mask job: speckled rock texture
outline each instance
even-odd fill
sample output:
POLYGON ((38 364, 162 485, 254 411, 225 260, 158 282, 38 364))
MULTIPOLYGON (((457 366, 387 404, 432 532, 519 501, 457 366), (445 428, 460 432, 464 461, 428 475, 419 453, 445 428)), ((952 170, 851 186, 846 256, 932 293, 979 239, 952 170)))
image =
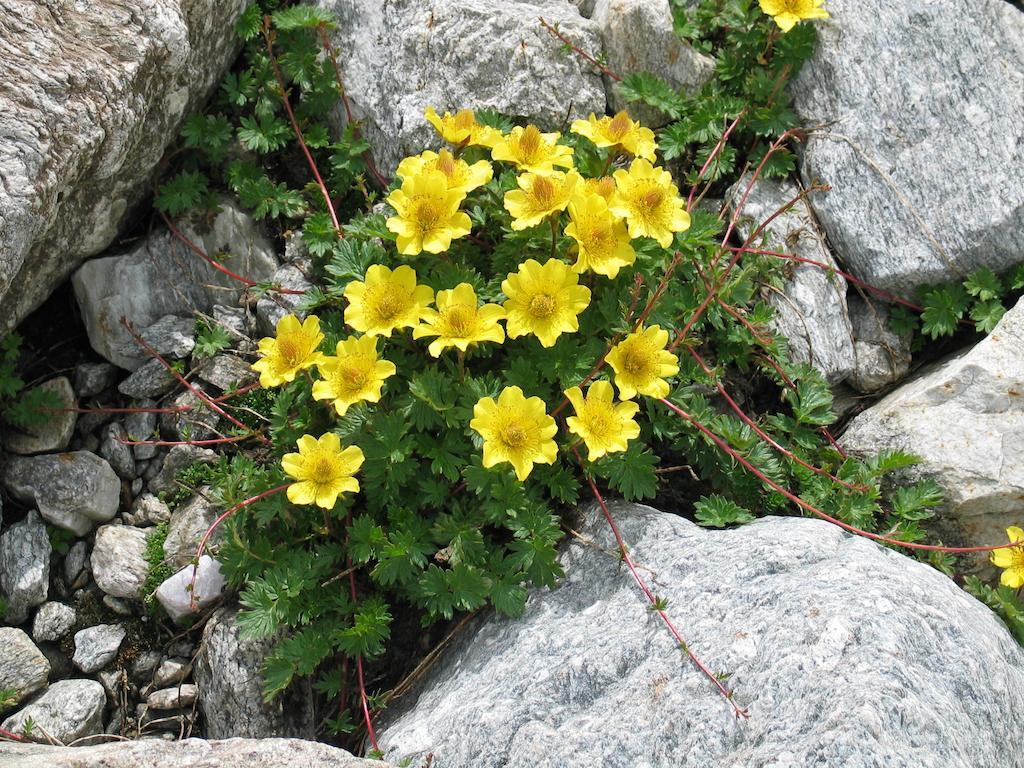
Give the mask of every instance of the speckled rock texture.
POLYGON ((273 644, 272 639, 254 640, 242 638, 237 609, 221 609, 214 614, 205 627, 194 669, 195 680, 201 691, 199 705, 205 721, 205 736, 215 739, 234 737, 256 738, 279 737, 314 739, 315 727, 311 689, 308 678, 295 683, 269 703, 263 700, 262 665, 273 644))
POLYGON ((917 285, 950 280, 985 265, 997 271, 1024 260, 1024 185, 1019 184, 1024 119, 1024 13, 1003 0, 932 0, 926 3, 883 0, 831 0, 826 4, 832 19, 816 24, 819 39, 815 52, 791 85, 795 109, 805 125, 811 129, 801 167, 804 180, 832 185, 831 192, 814 194, 812 201, 839 259, 867 282, 910 296, 917 285))
POLYGON ((601 40, 596 24, 584 18, 569 0, 395 0, 383 3, 378 0, 319 0, 318 4, 337 14, 338 25, 333 34, 354 116, 362 121, 376 161, 384 172, 391 173, 402 157, 440 144, 440 138, 422 116, 426 107, 433 106, 438 112, 488 108, 536 121, 543 129, 557 129, 565 119, 605 113, 606 93, 600 72, 577 56, 565 56, 561 43, 539 24, 542 16, 586 51, 601 51, 601 40))
MULTIPOLYGON (((971 546, 1005 542, 1005 527, 1021 523, 1024 494, 1024 299, 1005 315, 991 334, 974 347, 925 370, 852 420, 839 442, 854 454, 872 454, 887 449, 900 449, 919 456, 922 462, 900 473, 903 481, 932 478, 945 490, 945 510, 935 522, 947 543, 971 546)), ((978 556, 976 564, 985 564, 985 556, 978 556)))
MULTIPOLYGON (((106 702, 106 695, 102 685, 95 680, 71 679, 57 682, 49 686, 43 694, 31 701, 27 705, 0 723, 0 728, 15 733, 21 733, 27 720, 31 719, 35 725, 33 739, 44 741, 51 738, 68 745, 76 739, 101 733, 103 728, 103 715, 106 702)), ((5 760, 2 764, 7 768, 11 764, 5 760)))
POLYGON ((0 627, 0 690, 13 690, 19 701, 23 701, 37 691, 46 687, 51 668, 45 656, 22 630, 11 627, 0 627))
POLYGON ((24 519, 9 526, 0 536, 0 596, 6 604, 6 613, 0 617, 9 624, 19 624, 27 619, 30 609, 45 602, 48 595, 52 547, 46 529, 37 512, 31 510, 24 519))
MULTIPOLYGON (((765 299, 775 311, 773 328, 788 339, 791 359, 795 362, 811 364, 831 383, 842 382, 854 369, 854 350, 853 333, 846 300, 847 283, 843 277, 827 269, 838 268, 810 208, 804 200, 799 200, 786 212, 773 219, 755 239, 751 247, 787 253, 823 264, 826 268, 806 263, 788 262, 782 265, 787 276, 781 288, 767 287, 765 299)), ((801 189, 792 181, 758 180, 747 194, 751 176, 747 174, 729 191, 729 199, 732 209, 743 205, 737 224, 737 233, 745 240, 776 212, 799 195, 801 189)))
POLYGON ((233 26, 246 0, 92 0, 88 2, 0 0, 0 171, 0 329, 5 333, 41 302, 85 258, 101 251, 111 243, 130 209, 143 197, 154 168, 186 115, 202 103, 238 50, 233 26))
POLYGON ((341 749, 324 744, 296 739, 248 739, 236 738, 214 741, 193 738, 175 742, 155 740, 134 741, 73 748, 54 747, 38 745, 0 744, 0 762, 7 768, 138 768, 282 768, 386 768, 387 764, 378 761, 358 758, 341 749))
MULTIPOLYGON (((994 615, 938 571, 818 520, 769 517, 731 531, 704 530, 681 518, 641 506, 621 504, 612 508, 635 560, 668 607, 688 643, 713 671, 731 674, 727 681, 750 719, 737 721, 727 703, 682 655, 615 556, 576 541, 562 555, 567 575, 560 589, 532 593, 522 619, 490 617, 462 634, 409 697, 392 703, 378 733, 385 759, 395 763, 408 756, 416 766, 430 752, 436 764, 451 768, 727 767, 840 766, 847 768, 1022 768, 1024 755, 1014 749, 1024 711, 1024 652, 994 615)), ((605 522, 591 511, 582 534, 611 553, 615 543, 605 522)))

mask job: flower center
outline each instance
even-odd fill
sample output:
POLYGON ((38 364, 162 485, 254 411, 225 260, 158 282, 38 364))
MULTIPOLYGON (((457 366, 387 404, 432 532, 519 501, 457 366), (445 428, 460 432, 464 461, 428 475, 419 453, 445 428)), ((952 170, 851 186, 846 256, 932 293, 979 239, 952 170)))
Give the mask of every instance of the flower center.
POLYGON ((335 477, 335 468, 334 464, 329 457, 321 454, 317 454, 307 463, 309 480, 318 484, 326 484, 332 482, 335 477))
POLYGON ((303 347, 296 339, 288 337, 279 337, 277 340, 277 350, 280 356, 289 366, 293 366, 301 362, 304 355, 303 347))
POLYGON ((615 183, 613 178, 605 176, 598 179, 587 180, 594 192, 608 200, 615 190, 615 183))
POLYGON ((383 322, 389 322, 395 319, 402 311, 404 307, 404 303, 401 298, 396 296, 388 290, 381 295, 376 303, 376 314, 379 320, 383 322))
POLYGON ((531 298, 529 306, 529 311, 532 316, 539 319, 546 319, 552 316, 556 310, 556 301, 552 296, 545 294, 539 294, 531 298))
POLYGON ((802 11, 802 0, 783 0, 783 4, 784 12, 794 14, 800 14, 802 11))
POLYGON ((612 411, 611 409, 602 405, 591 404, 587 406, 586 420, 586 424, 589 431, 594 437, 600 438, 604 438, 610 430, 612 411))
POLYGON ((597 251, 603 251, 607 249, 611 234, 610 228, 599 223, 595 223, 588 231, 587 243, 590 250, 597 251))
POLYGON ((649 375, 652 361, 650 351, 641 346, 633 346, 626 349, 623 358, 623 368, 625 372, 634 377, 640 378, 649 375))
POLYGON ((435 229, 442 216, 442 211, 438 201, 434 197, 418 196, 412 202, 412 218, 422 233, 435 229))
POLYGON ((644 207, 650 210, 656 209, 662 202, 664 198, 664 190, 657 188, 651 188, 644 193, 641 197, 641 201, 644 207))
POLYGON ((617 140, 622 138, 629 130, 631 126, 631 120, 624 111, 619 111, 610 122, 608 126, 608 136, 617 140))
POLYGON ((448 330, 449 337, 465 337, 470 336, 475 323, 476 315, 476 308, 465 305, 458 304, 447 308, 444 312, 444 317, 448 330))
POLYGON ((534 179, 532 190, 533 195, 538 205, 543 208, 549 207, 552 203, 555 195, 555 191, 554 184, 547 177, 539 176, 534 179))
POLYGON ((369 370, 367 366, 358 364, 340 364, 337 370, 337 380, 346 388, 352 390, 357 390, 362 388, 366 383, 369 377, 369 370))
POLYGON ((529 436, 528 431, 520 425, 515 423, 510 423, 502 427, 500 434, 502 440, 509 448, 518 449, 525 445, 529 436))
POLYGON ((534 126, 530 125, 521 134, 519 140, 519 150, 523 160, 530 163, 535 158, 539 151, 541 143, 541 135, 538 129, 534 126))

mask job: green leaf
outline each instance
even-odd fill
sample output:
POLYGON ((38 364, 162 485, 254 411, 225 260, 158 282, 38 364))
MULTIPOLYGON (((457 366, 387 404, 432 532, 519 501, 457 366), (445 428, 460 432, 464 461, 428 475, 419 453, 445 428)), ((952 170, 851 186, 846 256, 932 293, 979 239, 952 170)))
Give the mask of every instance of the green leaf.
POLYGON ((647 72, 629 73, 615 86, 621 97, 627 101, 641 102, 658 109, 667 114, 673 119, 678 119, 685 111, 687 107, 687 99, 669 84, 657 76, 647 72))
POLYGON ((384 652, 384 641, 389 638, 392 618, 386 603, 377 597, 365 601, 355 615, 351 626, 336 634, 333 640, 338 648, 351 657, 373 658, 384 652))
POLYGON ((157 193, 154 203, 157 208, 170 217, 176 217, 199 205, 204 199, 208 190, 208 178, 199 171, 183 171, 161 185, 157 193))
POLYGON ((943 490, 933 480, 925 480, 911 486, 901 486, 894 493, 891 500, 892 510, 898 516, 907 520, 923 520, 931 517, 935 514, 930 510, 942 503, 944 496, 943 490))
POLYGON ((986 267, 982 267, 971 274, 963 284, 969 294, 984 301, 988 301, 1000 297, 1004 291, 1000 280, 992 270, 986 267))
POLYGON ((491 603, 498 612, 514 618, 521 616, 524 611, 527 597, 527 590, 517 582, 503 579, 498 579, 492 583, 490 595, 491 603))
POLYGON ((746 523, 756 519, 749 511, 722 496, 716 494, 711 496, 702 496, 694 506, 698 523, 706 527, 724 528, 729 525, 746 523))
POLYGON ((368 515, 359 515, 353 519, 349 529, 349 551, 354 561, 358 563, 365 563, 376 556, 388 542, 383 529, 368 515))
POLYGON ((799 423, 820 426, 828 425, 834 422, 836 417, 832 409, 833 398, 831 390, 822 378, 804 378, 796 383, 796 389, 787 389, 784 394, 785 399, 791 403, 794 415, 799 423))
POLYGON ((921 317, 922 321, 922 332, 934 339, 955 334, 959 321, 963 318, 969 302, 969 297, 963 286, 955 285, 936 288, 926 291, 923 296, 924 310, 921 317))
POLYGON ((638 442, 632 442, 626 451, 609 454, 595 465, 595 471, 607 478, 610 486, 621 493, 626 500, 635 501, 654 497, 657 492, 657 477, 655 470, 659 460, 651 451, 638 442))
POLYGON ((258 2, 252 2, 242 13, 236 23, 235 31, 237 36, 243 40, 249 40, 259 35, 262 28, 262 8, 258 2))
POLYGON ((287 144, 292 135, 290 125, 283 120, 272 116, 262 116, 257 119, 244 116, 239 119, 238 138, 246 148, 252 151, 263 154, 280 149, 287 144))
POLYGON ((976 326, 979 331, 987 334, 992 332, 998 324, 1006 312, 1006 309, 1000 300, 993 300, 978 302, 971 310, 970 315, 976 326))
POLYGON ((273 13, 271 18, 275 27, 282 31, 289 31, 297 29, 313 29, 319 26, 332 29, 335 25, 333 13, 325 9, 310 5, 295 5, 273 13))

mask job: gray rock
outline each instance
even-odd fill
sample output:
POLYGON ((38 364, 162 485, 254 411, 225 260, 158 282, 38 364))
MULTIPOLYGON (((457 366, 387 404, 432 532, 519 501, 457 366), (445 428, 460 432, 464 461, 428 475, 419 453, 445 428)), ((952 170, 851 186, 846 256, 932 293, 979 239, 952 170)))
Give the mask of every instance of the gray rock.
POLYGON ((120 374, 119 369, 111 364, 105 363, 82 363, 75 368, 74 381, 74 389, 80 398, 92 397, 105 391, 116 383, 120 374))
POLYGON ((145 557, 148 540, 153 531, 125 525, 104 525, 97 530, 93 551, 91 556, 93 575, 98 586, 108 595, 122 598, 139 599, 141 589, 149 573, 150 565, 145 557))
POLYGON ((85 584, 78 584, 79 579, 84 573, 86 577, 91 574, 91 564, 89 560, 89 551, 86 542, 78 540, 70 548, 64 559, 64 577, 70 589, 79 588, 85 584))
MULTIPOLYGON (((166 538, 163 547, 166 561, 172 568, 181 569, 195 557, 200 540, 221 511, 206 498, 210 491, 209 487, 203 487, 187 502, 181 505, 172 513, 166 538)), ((214 546, 223 538, 219 528, 208 542, 208 546, 214 546)))
POLYGON ((139 399, 158 398, 171 391, 176 385, 177 381, 173 374, 156 358, 147 360, 138 367, 123 381, 118 385, 118 391, 129 397, 139 399))
POLYGON ((74 391, 67 377, 60 376, 43 383, 29 391, 50 391, 56 398, 55 407, 67 410, 51 412, 45 422, 23 431, 6 428, 3 433, 3 448, 15 454, 28 455, 66 450, 74 434, 77 415, 73 410, 77 405, 74 391))
POLYGON ((187 661, 179 659, 167 659, 162 661, 154 674, 152 683, 155 688, 162 688, 184 681, 191 673, 192 667, 187 661))
MULTIPOLYGON (((166 358, 173 358, 180 359, 188 357, 192 352, 195 346, 195 320, 191 317, 180 317, 173 315, 165 315, 141 331, 140 336, 159 354, 166 358)), ((124 352, 129 355, 134 355, 136 351, 136 346, 133 341, 131 348, 124 352)))
POLYGON ((150 709, 161 710, 166 710, 190 707, 195 703, 199 695, 199 688, 193 684, 183 684, 178 686, 154 691, 146 698, 146 704, 150 709))
POLYGON ((87 673, 93 673, 98 671, 114 660, 126 635, 126 630, 122 626, 114 624, 101 624, 77 631, 74 636, 75 651, 72 660, 76 667, 87 673))
POLYGON ((586 117, 589 112, 604 114, 607 95, 599 72, 577 56, 564 55, 561 43, 538 24, 541 15, 583 49, 596 54, 602 47, 596 24, 580 16, 576 8, 563 0, 464 0, 455 4, 446 0, 430 0, 381 3, 377 0, 320 0, 319 5, 335 12, 339 22, 332 34, 355 117, 360 119, 379 165, 385 173, 391 172, 402 157, 438 145, 439 138, 424 118, 424 110, 431 105, 440 112, 487 108, 524 117, 547 129, 557 129, 566 117, 586 117))
POLYGON ((111 467, 120 478, 131 481, 136 475, 136 466, 134 454, 131 446, 125 443, 128 439, 128 435, 121 422, 114 422, 104 427, 103 436, 99 449, 99 454, 109 463, 111 467))
POLYGON ((153 676, 158 667, 161 663, 161 656, 159 652, 153 651, 143 651, 134 659, 130 663, 129 669, 132 678, 135 682, 140 684, 147 683, 153 676))
POLYGON ((46 686, 50 670, 50 664, 42 653, 22 630, 9 627, 0 627, 0 647, 3 651, 0 655, 0 690, 13 690, 19 702, 23 702, 31 695, 46 686))
MULTIPOLYGON (((217 436, 215 431, 220 419, 219 415, 207 406, 203 400, 191 390, 186 390, 167 403, 170 407, 186 409, 178 411, 161 413, 160 418, 160 429, 169 439, 178 441, 211 439, 217 436)), ((202 390, 201 385, 193 385, 202 390)))
MULTIPOLYGON (((771 289, 766 301, 775 309, 774 329, 789 340, 790 357, 795 362, 812 364, 831 383, 840 382, 852 372, 854 364, 852 330, 846 304, 846 282, 841 276, 811 264, 791 262, 784 265, 788 277, 781 290, 771 289)), ((752 246, 788 254, 825 264, 834 270, 837 266, 806 203, 801 199, 788 211, 771 221, 752 246)), ((801 191, 790 181, 758 180, 747 198, 737 223, 737 231, 745 241, 765 221, 801 191)), ((739 205, 749 183, 750 175, 746 175, 730 190, 729 197, 732 208, 739 205)))
POLYGON ((0 57, 0 176, 5 180, 0 195, 0 242, 5 243, 0 263, 0 335, 13 327, 50 294, 84 258, 102 251, 116 236, 137 202, 148 193, 151 177, 168 144, 177 139, 182 118, 202 104, 238 51, 233 24, 245 6, 244 0, 174 0, 43 4, 30 0, 3 0, 0 4, 0 38, 5 44, 0 57))
POLYGON ((106 461, 92 453, 76 452, 29 457, 10 457, 0 469, 0 480, 11 495, 23 502, 35 504, 43 518, 50 523, 80 536, 87 535, 95 522, 107 522, 117 513, 120 495, 120 483, 116 474, 106 461))
MULTIPOLYGON (((43 741, 52 739, 60 743, 69 744, 77 739, 102 733, 103 714, 106 703, 106 698, 102 685, 94 680, 74 679, 60 681, 53 684, 40 696, 0 724, 1 729, 20 734, 29 718, 34 724, 31 738, 43 741)), ((19 766, 17 760, 13 763, 5 762, 5 766, 19 766)))
POLYGON ((445 768, 504 766, 747 766, 954 767, 1024 765, 1024 757, 1005 748, 1015 741, 1019 723, 1009 713, 1024 711, 1024 651, 995 616, 936 570, 821 521, 796 518, 765 518, 731 531, 704 530, 681 518, 644 507, 622 504, 611 507, 633 556, 693 650, 712 671, 730 674, 726 683, 751 717, 738 721, 725 700, 680 651, 616 557, 614 539, 602 517, 592 512, 582 533, 594 543, 572 542, 563 556, 567 577, 557 590, 532 593, 521 619, 490 617, 462 634, 406 700, 392 703, 377 735, 387 761, 410 757, 414 766, 429 752, 445 768))
POLYGON ((325 744, 297 739, 253 739, 235 738, 213 741, 195 738, 167 741, 147 739, 68 748, 40 745, 0 743, 0 761, 8 768, 131 768, 261 768, 389 768, 385 763, 355 757, 345 750, 325 744))
MULTIPOLYGON (((124 420, 125 430, 131 440, 138 441, 160 439, 156 431, 158 414, 151 412, 141 411, 128 414, 124 420)), ((133 450, 136 459, 140 461, 153 458, 159 450, 159 446, 151 445, 134 445, 133 450)), ((136 401, 135 406, 141 408, 152 408, 158 404, 154 400, 144 399, 136 401)))
POLYGON ((39 608, 33 620, 32 631, 33 639, 37 642, 55 642, 60 640, 68 634, 75 625, 77 620, 77 613, 74 608, 63 603, 54 601, 46 603, 39 608))
POLYGON ((202 692, 199 705, 206 724, 205 736, 215 739, 231 735, 255 738, 274 736, 314 737, 315 725, 309 681, 304 679, 290 686, 286 691, 269 703, 263 700, 263 681, 260 669, 273 644, 272 639, 252 640, 243 638, 237 619, 238 611, 221 609, 206 623, 194 671, 195 680, 202 692))
MULTIPOLYGON (((307 313, 299 307, 303 304, 303 296, 298 294, 286 294, 274 291, 268 291, 258 300, 256 313, 258 330, 265 336, 271 336, 275 334, 277 322, 287 314, 293 314, 303 320, 307 313)), ((276 286, 291 290, 308 291, 314 285, 306 275, 307 271, 294 264, 286 264, 275 273, 273 281, 276 286)))
MULTIPOLYGON (((668 0, 597 0, 589 13, 584 14, 598 25, 603 43, 604 63, 611 71, 624 75, 640 72, 649 72, 663 79, 677 89, 694 95, 714 76, 715 60, 697 52, 675 32, 668 0)), ((625 102, 611 82, 607 82, 609 107, 613 113, 626 108, 633 117, 652 127, 663 125, 668 121, 662 113, 646 105, 625 102)))
POLYGON ((212 310, 214 321, 223 328, 236 335, 241 339, 251 337, 254 329, 254 317, 242 307, 232 307, 216 304, 212 310))
POLYGON ((819 35, 814 54, 791 84, 794 105, 805 126, 815 127, 807 141, 801 169, 805 180, 830 184, 831 192, 814 194, 812 203, 837 254, 858 278, 910 297, 920 284, 957 280, 983 265, 998 271, 1024 259, 1024 187, 1017 182, 1024 121, 1007 117, 1024 114, 1024 14, 1001 0, 935 0, 929 3, 894 3, 887 0, 829 0, 830 21, 816 25, 819 35))
POLYGON ((47 598, 50 567, 49 563, 52 549, 46 530, 35 511, 30 511, 24 519, 12 525, 0 535, 0 590, 7 605, 5 620, 12 624, 20 624, 27 618, 29 609, 45 602, 47 598))
POLYGON ((171 512, 168 505, 152 494, 146 493, 138 497, 134 503, 131 510, 123 515, 124 522, 128 525, 143 527, 156 525, 170 520, 171 512))
MULTIPOLYGON (((840 442, 851 453, 867 455, 886 449, 899 449, 918 455, 922 462, 900 473, 900 479, 909 482, 930 477, 945 490, 944 510, 935 523, 945 543, 971 546, 1006 542, 1005 527, 1021 523, 1021 500, 1024 496, 1024 350, 1024 301, 1020 301, 985 339, 972 348, 923 371, 856 418, 849 425, 840 442)), ((975 564, 984 565, 986 558, 979 555, 975 564)))
POLYGON ((217 455, 213 450, 197 446, 185 445, 178 445, 171 448, 166 457, 159 473, 150 481, 149 486, 151 492, 157 494, 170 492, 178 489, 176 478, 179 472, 195 463, 204 463, 208 464, 217 462, 217 455))
POLYGON ((889 313, 886 305, 875 301, 868 302, 855 294, 849 294, 847 301, 854 340, 854 369, 847 381, 860 392, 871 393, 897 382, 909 372, 911 362, 910 335, 898 335, 890 329, 888 321, 889 313))
POLYGON ((137 613, 136 608, 141 606, 136 602, 134 603, 130 600, 113 596, 105 593, 102 598, 102 603, 116 615, 125 617, 129 617, 137 613))
MULTIPOLYGON (((91 260, 74 273, 73 282, 76 296, 92 346, 100 355, 123 368, 135 371, 148 357, 122 325, 121 318, 126 317, 138 329, 146 328, 165 315, 191 316, 195 310, 209 312, 215 303, 237 300, 247 286, 215 269, 167 232, 161 232, 148 238, 131 252, 91 260)), ((231 255, 229 263, 232 270, 258 282, 269 280, 278 266, 272 246, 259 231, 254 221, 232 202, 225 200, 209 231, 199 231, 197 225, 182 223, 180 227, 183 234, 212 257, 225 252, 231 255)))
POLYGON ((253 371, 249 363, 233 355, 225 355, 221 354, 209 359, 200 364, 195 372, 198 378, 226 392, 249 384, 255 381, 258 377, 255 371, 253 371))
POLYGON ((64 679, 78 674, 72 663, 70 658, 61 650, 59 646, 52 643, 40 643, 38 647, 45 657, 50 666, 50 678, 54 680, 64 679))
POLYGON ((219 562, 205 554, 199 560, 198 566, 187 565, 164 581, 156 590, 155 597, 174 622, 181 624, 185 617, 192 616, 213 605, 220 597, 226 584, 219 562))

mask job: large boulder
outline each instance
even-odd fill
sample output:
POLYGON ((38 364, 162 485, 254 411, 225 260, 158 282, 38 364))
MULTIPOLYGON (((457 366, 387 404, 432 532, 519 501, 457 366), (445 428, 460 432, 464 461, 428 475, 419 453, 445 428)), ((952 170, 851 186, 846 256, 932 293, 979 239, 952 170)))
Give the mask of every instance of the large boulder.
POLYGON ((606 111, 606 93, 600 72, 577 56, 565 54, 562 44, 540 25, 540 16, 592 55, 601 52, 601 40, 596 24, 580 16, 578 9, 566 0, 398 0, 386 3, 375 0, 318 0, 318 4, 334 12, 339 20, 333 35, 354 117, 363 121, 364 132, 383 171, 392 172, 402 157, 439 144, 439 138, 424 117, 424 110, 431 105, 440 112, 488 108, 529 119, 550 130, 557 130, 566 119, 606 111))
POLYGON ((83 737, 101 733, 103 728, 103 715, 106 702, 106 695, 102 685, 98 681, 82 679, 72 679, 55 682, 40 696, 0 723, 1 729, 18 734, 23 733, 29 720, 33 725, 29 738, 45 742, 52 739, 66 744, 83 737))
POLYGON ((203 102, 237 52, 234 22, 246 4, 246 0, 96 0, 86 3, 0 0, 0 197, 0 334, 6 332, 37 306, 84 258, 100 252, 113 241, 132 206, 145 194, 156 164, 187 114, 203 102))
POLYGON ((952 280, 985 265, 997 271, 1024 260, 1024 185, 1019 184, 1020 150, 1024 140, 1024 32, 1024 14, 1002 0, 933 0, 927 3, 880 0, 828 0, 829 21, 815 23, 820 35, 815 51, 792 84, 794 106, 810 133, 801 165, 805 181, 829 184, 832 191, 813 195, 813 205, 839 257, 863 280, 909 296, 919 284, 952 280))
POLYGON ((38 690, 46 687, 51 668, 50 664, 44 655, 21 629, 0 626, 0 647, 4 648, 0 656, 0 690, 13 691, 15 696, 19 701, 23 701, 38 690))
POLYGON ((24 519, 8 527, 0 536, 0 595, 6 604, 6 614, 0 618, 11 624, 21 624, 27 617, 30 609, 45 602, 48 595, 50 568, 50 559, 52 548, 46 529, 37 512, 31 511, 24 519))
POLYGON ((909 482, 927 478, 938 482, 945 492, 945 508, 936 524, 946 543, 972 546, 1005 542, 1005 527, 1024 523, 1024 356, 1024 299, 1008 312, 989 336, 972 348, 923 371, 851 421, 840 441, 846 450, 866 456, 887 449, 898 449, 918 455, 920 463, 901 472, 901 480, 909 482))
MULTIPOLYGON (((91 345, 103 357, 121 367, 135 371, 150 357, 122 324, 122 317, 130 321, 138 332, 146 330, 152 340, 165 342, 164 351, 179 357, 183 348, 168 331, 185 321, 168 320, 166 316, 191 317, 195 311, 211 312, 215 304, 236 302, 247 286, 210 265, 169 232, 162 230, 140 242, 129 252, 90 260, 74 273, 72 283, 91 345)), ((209 256, 221 258, 232 272, 258 282, 269 281, 278 267, 273 248, 252 219, 232 202, 226 199, 221 201, 219 212, 207 226, 205 221, 181 222, 180 232, 209 256)), ((179 326, 176 337, 185 342, 179 326)))
POLYGON ((715 687, 690 664, 615 555, 615 540, 601 515, 590 515, 581 540, 571 543, 562 557, 567 575, 559 589, 532 593, 521 619, 490 617, 462 634, 405 701, 392 702, 377 736, 388 761, 418 764, 428 752, 445 768, 555 766, 847 766, 1024 766, 1024 756, 1007 747, 1019 737, 1019 714, 1024 711, 1024 652, 992 612, 934 569, 821 521, 798 518, 766 518, 734 530, 712 531, 646 507, 622 504, 611 507, 638 567, 663 600, 692 650, 730 687, 750 718, 739 721, 715 687))
POLYGON ((216 741, 192 738, 169 742, 151 739, 70 748, 39 745, 8 744, 0 743, 0 762, 7 768, 150 768, 242 768, 362 768, 387 768, 387 764, 378 761, 359 758, 344 750, 324 744, 296 739, 252 739, 234 738, 216 741))

